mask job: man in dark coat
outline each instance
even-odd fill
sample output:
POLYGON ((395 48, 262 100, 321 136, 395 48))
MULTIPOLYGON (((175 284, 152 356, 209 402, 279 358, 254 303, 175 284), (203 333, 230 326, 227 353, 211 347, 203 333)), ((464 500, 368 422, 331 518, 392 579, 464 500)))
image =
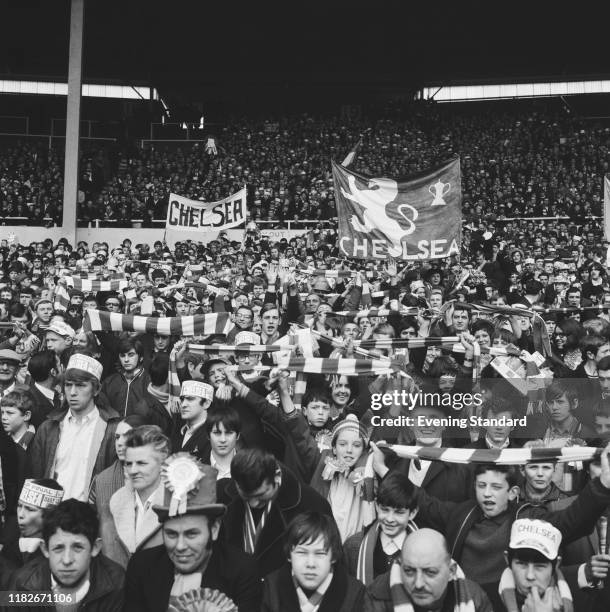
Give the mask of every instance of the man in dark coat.
POLYGON ((172 448, 177 451, 189 452, 203 462, 209 464, 211 448, 210 440, 204 425, 213 397, 214 390, 212 386, 196 380, 187 380, 182 383, 180 398, 180 414, 184 424, 180 429, 173 432, 172 448))
POLYGON ((296 515, 306 511, 313 511, 332 516, 332 512, 328 501, 308 485, 301 484, 290 470, 278 462, 271 453, 258 449, 241 449, 234 457, 231 467, 232 480, 227 491, 228 496, 232 499, 222 526, 221 538, 223 542, 230 544, 253 556, 256 561, 256 571, 261 578, 282 566, 286 559, 284 549, 284 538, 288 524, 296 515))
MULTIPOLYGON (((53 592, 65 594, 67 600, 75 605, 74 609, 84 612, 120 612, 122 608, 122 589, 124 578, 124 571, 119 565, 101 554, 101 541, 98 537, 99 523, 95 510, 85 503, 70 498, 49 511, 44 520, 42 549, 44 556, 33 559, 16 573, 9 590, 26 593, 35 592, 53 592)), ((55 605, 30 608, 26 606, 21 609, 51 612, 56 610, 55 605)))
POLYGON ((399 562, 393 564, 389 571, 377 577, 367 589, 369 597, 364 608, 365 612, 393 612, 400 609, 411 610, 434 610, 440 612, 452 612, 459 609, 467 609, 476 612, 494 612, 492 606, 487 596, 478 584, 464 577, 461 569, 450 555, 445 538, 439 532, 425 528, 414 532, 407 537, 401 550, 399 562))
POLYGON ((31 424, 37 429, 53 410, 60 408, 60 401, 57 392, 52 388, 57 375, 57 370, 55 356, 51 351, 42 351, 33 355, 28 364, 28 370, 32 379, 29 389, 34 399, 34 407, 32 411, 31 424))
POLYGON ((261 586, 253 560, 238 549, 228 546, 220 546, 217 541, 220 527, 220 520, 227 507, 216 502, 216 483, 217 471, 185 453, 179 453, 168 458, 166 488, 164 505, 152 507, 161 520, 164 545, 136 552, 130 560, 127 569, 124 612, 166 612, 169 604, 174 603, 185 593, 201 587, 218 590, 234 603, 241 612, 259 612, 261 600, 261 586), (194 475, 190 491, 182 496, 174 508, 171 490, 179 490, 175 483, 182 484, 180 477, 187 472, 194 475))
MULTIPOLYGON (((415 461, 407 459, 400 459, 385 463, 393 471, 400 471, 406 475, 411 482, 439 500, 453 502, 462 502, 472 497, 472 476, 468 466, 445 462, 415 461)), ((441 422, 450 415, 449 410, 442 406, 429 406, 421 405, 415 407, 410 414, 417 425, 412 427, 416 445, 427 447, 449 447, 454 446, 444 437, 445 429, 442 425, 437 425, 434 420, 441 422)), ((419 526, 430 526, 424 522, 419 526)))

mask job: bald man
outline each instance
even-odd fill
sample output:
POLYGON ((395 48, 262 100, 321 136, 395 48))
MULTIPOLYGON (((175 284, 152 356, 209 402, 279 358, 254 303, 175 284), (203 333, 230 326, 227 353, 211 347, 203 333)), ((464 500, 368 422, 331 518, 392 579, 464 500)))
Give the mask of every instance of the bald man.
POLYGON ((454 612, 460 609, 470 609, 476 612, 494 612, 487 596, 478 584, 466 579, 461 569, 451 558, 444 535, 432 529, 422 529, 412 533, 405 539, 399 560, 394 563, 389 571, 377 577, 367 589, 370 597, 365 606, 364 612, 393 612, 397 610, 407 610, 414 612, 454 612))

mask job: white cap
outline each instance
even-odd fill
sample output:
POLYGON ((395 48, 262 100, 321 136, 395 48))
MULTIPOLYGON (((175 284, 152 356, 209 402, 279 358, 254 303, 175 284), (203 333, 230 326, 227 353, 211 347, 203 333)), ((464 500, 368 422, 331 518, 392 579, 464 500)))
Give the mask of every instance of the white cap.
POLYGON ((204 399, 211 400, 213 399, 214 388, 210 385, 199 381, 189 380, 182 383, 180 396, 189 396, 200 397, 204 399))
POLYGON ((25 504, 44 509, 50 507, 59 505, 62 500, 64 493, 64 489, 55 489, 34 483, 32 479, 26 479, 19 497, 19 501, 25 504))
POLYGON ((532 549, 542 554, 543 556, 552 561, 557 558, 562 538, 562 534, 558 529, 548 522, 536 519, 518 519, 512 524, 509 546, 510 549, 532 549))
POLYGON ((81 370, 95 377, 99 381, 102 375, 103 367, 101 363, 95 359, 86 355, 77 353, 71 356, 67 366, 66 370, 75 369, 81 370))
POLYGON ((235 337, 235 345, 244 344, 252 344, 257 345, 261 343, 259 335, 253 332, 247 331, 243 331, 238 333, 235 337))
POLYGON ((73 339, 75 336, 75 330, 71 326, 64 322, 59 320, 56 320, 51 322, 46 331, 50 331, 55 333, 60 336, 65 337, 67 336, 73 339))

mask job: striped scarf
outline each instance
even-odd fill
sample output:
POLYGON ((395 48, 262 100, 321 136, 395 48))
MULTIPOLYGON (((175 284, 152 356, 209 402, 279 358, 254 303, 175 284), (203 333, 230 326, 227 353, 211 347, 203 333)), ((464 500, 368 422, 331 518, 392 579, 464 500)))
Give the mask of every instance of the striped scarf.
POLYGON ((0 513, 2 516, 0 520, 5 520, 3 515, 6 509, 6 498, 4 490, 1 459, 0 460, 0 513))
MULTIPOLYGON (((528 317, 532 318, 532 338, 535 350, 545 357, 549 357, 552 353, 548 331, 545 323, 541 316, 532 309, 519 308, 515 308, 508 306, 493 306, 485 304, 479 304, 461 303, 459 304, 469 310, 490 315, 499 315, 510 316, 515 315, 528 317)), ((445 313, 456 301, 452 300, 442 305, 437 318, 441 318, 445 313)))
POLYGON ((99 280, 118 280, 125 279, 125 273, 112 273, 112 274, 100 272, 77 271, 77 269, 69 268, 61 271, 66 271, 68 272, 67 276, 71 276, 78 279, 99 280))
MULTIPOLYGON (((374 551, 379 540, 380 530, 380 524, 376 521, 365 533, 359 548, 356 571, 356 578, 367 586, 374 581, 374 551)), ((409 520, 407 527, 407 535, 418 529, 418 527, 414 521, 409 520)))
POLYGON ((72 276, 67 276, 65 279, 67 284, 86 293, 95 292, 122 291, 121 290, 128 287, 128 281, 124 279, 114 280, 105 280, 83 279, 72 276))
POLYGON ((68 292, 66 288, 63 284, 58 284, 56 287, 54 297, 54 309, 66 311, 70 304, 70 297, 68 292))
POLYGON ((552 308, 554 307, 544 308, 534 306, 533 310, 538 313, 547 313, 568 314, 576 312, 591 311, 606 312, 610 310, 610 304, 604 304, 606 305, 601 305, 578 307, 574 307, 552 308))
POLYGON ((255 525, 254 518, 249 504, 244 502, 245 507, 244 538, 244 549, 246 553, 253 555, 270 512, 273 501, 271 499, 266 505, 260 518, 258 525, 255 525))
POLYGON ((318 610, 323 598, 331 583, 333 578, 333 572, 331 571, 327 577, 315 591, 308 597, 298 583, 293 573, 292 577, 300 607, 301 612, 315 612, 318 610))
POLYGON ((154 317, 127 315, 106 312, 93 309, 87 309, 83 319, 83 327, 85 331, 123 331, 146 332, 153 334, 185 336, 202 336, 220 334, 227 334, 233 326, 229 313, 216 313, 178 317, 154 317))
POLYGON ((403 307, 399 310, 392 310, 385 308, 376 308, 348 311, 338 311, 330 312, 328 316, 359 317, 386 317, 392 314, 403 316, 416 316, 419 312, 419 308, 415 307, 403 307))
POLYGON ((379 442, 379 446, 391 449, 398 457, 408 459, 419 459, 433 461, 441 461, 450 463, 475 464, 522 465, 529 463, 569 462, 580 461, 584 462, 593 460, 601 454, 602 449, 591 447, 577 446, 558 448, 521 448, 489 449, 439 448, 399 445, 387 445, 379 442))
MULTIPOLYGON (((184 336, 223 334, 227 334, 232 326, 229 313, 217 313, 179 317, 153 317, 126 315, 87 309, 83 319, 83 330, 88 331, 132 331, 184 336)), ((168 407, 171 413, 178 413, 181 385, 176 364, 176 352, 172 349, 169 359, 168 381, 169 387, 169 398, 168 407)))
MULTIPOLYGON (((402 582, 400 564, 395 562, 391 567, 389 577, 390 591, 394 612, 414 612, 415 608, 402 582)), ((455 598, 454 612, 476 612, 475 606, 462 569, 457 564, 455 578, 449 581, 453 586, 455 598)))
POLYGON ((287 350, 285 346, 275 345, 241 345, 241 346, 221 344, 212 344, 208 345, 194 344, 187 344, 187 351, 191 353, 234 353, 238 351, 242 353, 269 353, 287 350))
POLYGON ((300 274, 307 275, 322 277, 329 279, 337 279, 352 278, 356 276, 356 272, 348 270, 340 270, 318 269, 313 269, 309 268, 300 270, 300 274))
MULTIPOLYGON (((574 608, 572 596, 570 589, 561 571, 558 567, 555 571, 555 582, 548 588, 552 589, 552 600, 553 604, 552 609, 557 612, 573 612, 574 608)), ((501 577, 498 590, 502 600, 508 612, 521 612, 517 602, 517 592, 513 572, 508 566, 504 571, 501 577)))
POLYGON ((255 366, 228 366, 238 371, 262 371, 277 368, 313 374, 348 376, 364 376, 386 374, 402 369, 402 364, 397 361, 391 361, 387 359, 353 359, 345 358, 339 359, 293 357, 279 360, 276 366, 261 365, 255 366))
POLYGON ((178 373, 176 361, 176 349, 172 349, 169 356, 168 379, 168 385, 169 395, 167 407, 171 414, 179 414, 180 403, 181 383, 178 373))

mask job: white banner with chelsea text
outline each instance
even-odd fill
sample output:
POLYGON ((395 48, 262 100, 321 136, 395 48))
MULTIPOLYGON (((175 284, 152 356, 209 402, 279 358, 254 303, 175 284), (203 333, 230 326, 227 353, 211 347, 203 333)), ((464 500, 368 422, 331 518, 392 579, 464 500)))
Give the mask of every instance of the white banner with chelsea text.
POLYGON ((215 239, 219 232, 242 225, 246 220, 246 186, 238 192, 219 201, 207 203, 194 200, 171 193, 170 195, 166 221, 166 242, 171 245, 178 241, 192 240, 206 242, 212 238, 211 233, 215 239))

